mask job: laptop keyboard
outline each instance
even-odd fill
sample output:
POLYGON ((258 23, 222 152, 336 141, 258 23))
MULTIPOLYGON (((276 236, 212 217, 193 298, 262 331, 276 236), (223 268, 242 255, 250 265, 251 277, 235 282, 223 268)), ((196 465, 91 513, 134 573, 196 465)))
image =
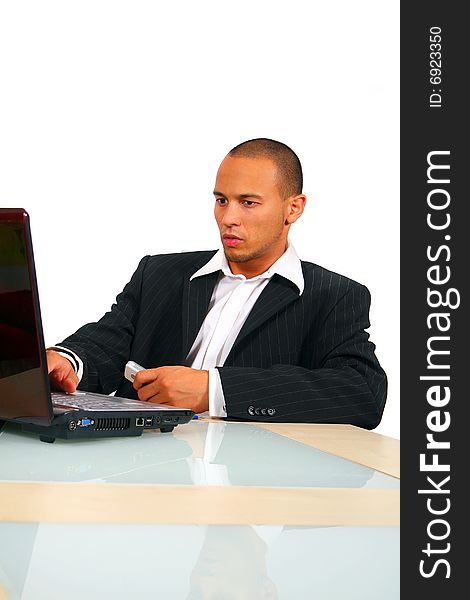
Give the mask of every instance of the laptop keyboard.
POLYGON ((51 393, 52 402, 54 406, 76 408, 76 409, 100 411, 111 410, 123 410, 148 411, 154 409, 160 410, 165 407, 154 404, 131 399, 117 398, 100 394, 96 394, 87 392, 77 392, 70 394, 55 392, 51 393))

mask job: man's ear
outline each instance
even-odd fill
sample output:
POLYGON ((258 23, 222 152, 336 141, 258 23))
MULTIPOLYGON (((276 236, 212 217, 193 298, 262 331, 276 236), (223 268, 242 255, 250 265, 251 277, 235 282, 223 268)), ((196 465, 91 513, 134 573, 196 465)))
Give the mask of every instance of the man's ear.
POLYGON ((300 194, 289 197, 286 201, 288 204, 288 209, 285 224, 289 225, 295 222, 302 214, 304 210, 306 203, 307 199, 304 194, 300 194))

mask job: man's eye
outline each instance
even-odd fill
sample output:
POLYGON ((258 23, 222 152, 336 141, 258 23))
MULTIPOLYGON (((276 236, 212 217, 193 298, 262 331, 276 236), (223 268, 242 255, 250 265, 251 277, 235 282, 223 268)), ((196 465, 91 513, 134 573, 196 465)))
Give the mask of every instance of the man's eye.
POLYGON ((225 205, 227 202, 228 201, 224 198, 215 198, 216 202, 220 205, 225 205))
POLYGON ((245 206, 250 206, 248 207, 254 206, 258 203, 248 200, 244 200, 244 202, 243 202, 245 206))

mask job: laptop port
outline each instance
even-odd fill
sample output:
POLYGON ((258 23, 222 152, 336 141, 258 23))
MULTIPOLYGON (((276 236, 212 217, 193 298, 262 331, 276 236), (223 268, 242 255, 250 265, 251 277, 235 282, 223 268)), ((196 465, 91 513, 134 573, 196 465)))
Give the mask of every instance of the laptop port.
POLYGON ((144 425, 144 421, 145 421, 143 417, 139 417, 137 418, 136 419, 136 426, 141 427, 145 426, 144 425))
POLYGON ((151 427, 153 424, 153 417, 149 417, 145 419, 145 426, 147 427, 151 427))

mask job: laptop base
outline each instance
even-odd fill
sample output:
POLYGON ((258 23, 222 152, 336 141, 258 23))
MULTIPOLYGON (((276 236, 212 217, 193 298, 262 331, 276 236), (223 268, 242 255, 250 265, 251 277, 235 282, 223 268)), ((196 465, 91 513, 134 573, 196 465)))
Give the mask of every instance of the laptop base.
POLYGON ((21 423, 22 431, 38 434, 41 441, 52 444, 57 438, 71 440, 94 439, 114 437, 141 436, 144 430, 154 430, 158 429, 163 433, 171 433, 176 425, 186 423, 193 417, 192 411, 182 409, 181 411, 173 411, 169 414, 160 413, 153 415, 145 414, 140 416, 134 411, 125 411, 107 412, 105 417, 98 412, 86 411, 72 411, 55 416, 52 425, 39 425, 31 423, 21 423))

